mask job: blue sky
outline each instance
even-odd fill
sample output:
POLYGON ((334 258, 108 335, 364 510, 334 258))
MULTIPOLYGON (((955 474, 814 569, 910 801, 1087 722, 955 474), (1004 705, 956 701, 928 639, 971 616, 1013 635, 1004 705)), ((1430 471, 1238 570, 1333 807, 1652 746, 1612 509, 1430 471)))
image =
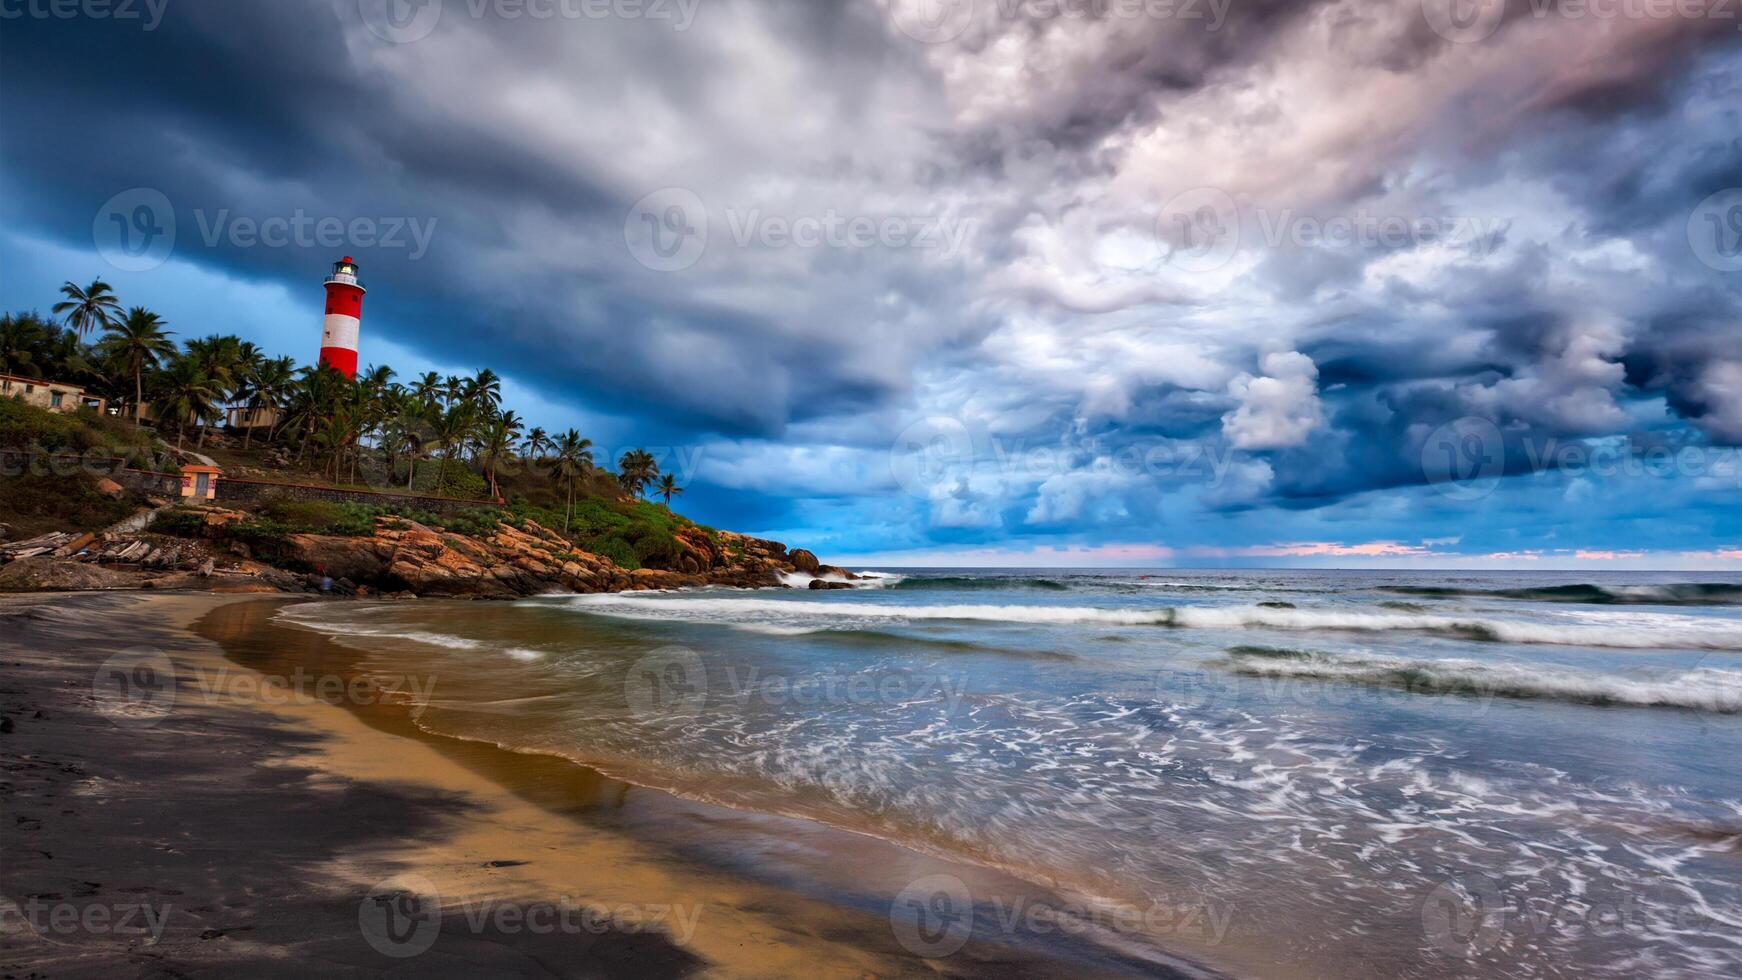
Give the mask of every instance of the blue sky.
POLYGON ((928 20, 918 0, 695 0, 656 7, 446 0, 301 0, 269 4, 168 4, 152 19, 19 16, 0 25, 0 308, 48 310, 62 281, 103 277, 185 337, 225 331, 306 360, 319 342, 320 277, 340 254, 356 255, 368 284, 361 358, 410 374, 497 369, 514 408, 546 428, 578 427, 608 450, 650 445, 689 487, 683 507, 700 521, 780 538, 851 563, 1742 568, 1742 30, 1719 15, 1586 17, 1577 6, 1475 3, 1475 20, 1448 20, 1444 1, 1099 5, 1086 17, 1049 4, 954 0, 928 20))

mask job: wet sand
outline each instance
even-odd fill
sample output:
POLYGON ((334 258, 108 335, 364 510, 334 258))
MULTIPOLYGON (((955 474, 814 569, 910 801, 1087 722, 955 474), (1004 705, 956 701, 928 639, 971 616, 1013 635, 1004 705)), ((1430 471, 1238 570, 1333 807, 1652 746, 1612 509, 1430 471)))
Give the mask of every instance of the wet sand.
POLYGON ((270 622, 285 600, 197 595, 111 595, 0 599, 0 712, 15 725, 5 736, 4 934, 0 934, 0 969, 13 976, 332 975, 863 977, 868 976, 1167 976, 1200 971, 1152 951, 1116 950, 1055 922, 1027 920, 953 941, 941 927, 914 932, 891 920, 918 882, 939 875, 963 882, 975 896, 1012 896, 1035 907, 1069 907, 1062 899, 1012 878, 800 820, 743 813, 634 786, 555 757, 523 754, 419 731, 411 713, 439 676, 384 693, 356 685, 355 654, 314 634, 270 622), (174 704, 117 694, 155 650, 167 655, 174 704), (101 669, 113 654, 141 651, 101 669))

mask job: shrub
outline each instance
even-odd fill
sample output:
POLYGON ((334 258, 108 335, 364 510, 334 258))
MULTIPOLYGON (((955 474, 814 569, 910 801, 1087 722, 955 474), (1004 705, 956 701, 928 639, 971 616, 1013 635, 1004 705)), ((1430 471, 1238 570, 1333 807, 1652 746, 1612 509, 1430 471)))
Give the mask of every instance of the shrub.
POLYGON ((24 403, 18 397, 0 398, 0 449, 19 450, 36 450, 48 453, 121 457, 149 469, 153 465, 152 436, 124 421, 110 418, 88 411, 66 414, 47 411, 24 403))
POLYGON ((642 567, 633 545, 621 538, 609 536, 603 536, 586 541, 584 546, 586 551, 609 559, 622 568, 632 570, 642 567))
POLYGON ((160 512, 149 528, 152 532, 168 535, 184 537, 199 537, 204 527, 204 516, 199 512, 184 506, 179 506, 160 512))

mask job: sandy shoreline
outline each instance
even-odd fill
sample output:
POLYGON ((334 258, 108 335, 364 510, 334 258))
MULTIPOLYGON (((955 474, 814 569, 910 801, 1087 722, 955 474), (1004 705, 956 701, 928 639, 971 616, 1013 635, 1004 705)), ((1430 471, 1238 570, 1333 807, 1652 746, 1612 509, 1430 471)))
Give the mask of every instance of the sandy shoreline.
POLYGON ((905 884, 943 873, 967 881, 977 894, 1033 892, 1033 886, 800 821, 738 813, 631 786, 566 762, 421 733, 409 713, 420 678, 388 692, 356 686, 347 651, 316 636, 269 623, 284 600, 229 596, 108 594, 0 599, 1 709, 16 728, 4 736, 8 825, 0 967, 15 975, 278 975, 407 973, 530 976, 1167 976, 1172 969, 1043 930, 972 939, 933 958, 891 921, 905 884), (154 663, 175 677, 173 704, 139 687, 124 696, 119 688, 154 663))

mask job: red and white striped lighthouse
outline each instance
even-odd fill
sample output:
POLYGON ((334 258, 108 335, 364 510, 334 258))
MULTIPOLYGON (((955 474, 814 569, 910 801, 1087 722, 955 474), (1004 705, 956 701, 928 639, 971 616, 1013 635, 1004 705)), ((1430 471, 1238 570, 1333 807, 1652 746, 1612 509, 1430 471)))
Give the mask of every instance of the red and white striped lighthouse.
POLYGON ((361 308, 366 289, 357 277, 357 264, 347 255, 334 265, 333 272, 325 279, 326 303, 320 362, 354 380, 357 371, 361 308))

